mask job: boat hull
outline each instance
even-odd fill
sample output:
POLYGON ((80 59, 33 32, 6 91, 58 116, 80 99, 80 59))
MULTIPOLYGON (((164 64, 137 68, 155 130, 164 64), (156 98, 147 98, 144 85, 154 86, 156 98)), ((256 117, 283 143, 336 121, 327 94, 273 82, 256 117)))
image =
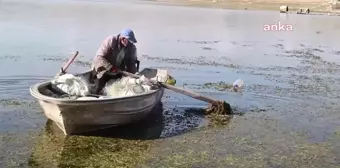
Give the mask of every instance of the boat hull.
POLYGON ((113 98, 108 98, 85 100, 76 100, 57 98, 50 97, 42 94, 42 90, 51 83, 47 81, 32 86, 30 90, 31 95, 37 99, 46 117, 55 122, 65 135, 79 134, 100 129, 103 129, 119 125, 123 125, 139 121, 145 118, 162 99, 164 92, 164 88, 160 88, 156 90, 152 90, 138 95, 132 96, 113 98))
POLYGON ((39 101, 40 106, 43 108, 43 111, 47 118, 48 118, 55 122, 62 131, 67 135, 77 134, 90 131, 112 127, 118 125, 122 125, 132 123, 140 120, 147 116, 152 110, 160 100, 163 95, 163 89, 159 89, 155 94, 153 94, 146 96, 111 102, 110 103, 89 105, 58 105, 51 102, 40 100, 39 101))

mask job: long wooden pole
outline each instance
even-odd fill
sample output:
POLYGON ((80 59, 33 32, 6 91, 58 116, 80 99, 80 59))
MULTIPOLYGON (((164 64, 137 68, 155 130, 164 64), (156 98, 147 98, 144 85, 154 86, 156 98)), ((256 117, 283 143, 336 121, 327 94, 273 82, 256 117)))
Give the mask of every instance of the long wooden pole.
POLYGON ((64 73, 68 68, 70 65, 72 63, 79 53, 77 50, 76 52, 68 61, 61 69, 60 72, 57 73, 55 77, 57 77, 64 73))
POLYGON ((219 101, 214 99, 210 97, 201 95, 192 91, 187 90, 180 88, 164 83, 160 83, 163 87, 173 91, 179 93, 186 95, 195 99, 196 99, 210 103, 214 105, 217 105, 219 101))
MULTIPOLYGON (((183 94, 193 98, 196 99, 210 103, 214 105, 218 105, 219 102, 221 102, 210 97, 201 95, 197 93, 180 88, 164 83, 159 82, 155 81, 151 81, 151 82, 160 84, 161 86, 165 88, 181 94, 183 94)), ((140 76, 135 74, 130 73, 125 71, 119 71, 123 74, 127 76, 129 76, 135 78, 140 78, 140 76)))

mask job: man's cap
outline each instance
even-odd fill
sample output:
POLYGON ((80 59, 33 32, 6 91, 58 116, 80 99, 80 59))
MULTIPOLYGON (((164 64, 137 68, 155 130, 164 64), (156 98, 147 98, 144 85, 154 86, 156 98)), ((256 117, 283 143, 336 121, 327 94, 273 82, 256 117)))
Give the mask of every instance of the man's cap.
POLYGON ((130 29, 123 29, 120 34, 121 36, 126 38, 132 43, 137 43, 137 41, 135 37, 134 32, 130 29))

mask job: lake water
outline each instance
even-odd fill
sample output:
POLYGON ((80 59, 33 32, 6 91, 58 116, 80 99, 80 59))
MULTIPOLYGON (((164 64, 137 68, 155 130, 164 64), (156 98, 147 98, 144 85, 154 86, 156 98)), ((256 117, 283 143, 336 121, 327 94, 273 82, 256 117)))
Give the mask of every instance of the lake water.
MULTIPOLYGON (((164 166, 185 167, 195 165, 199 167, 213 166, 277 167, 282 166, 291 167, 298 166, 331 167, 340 164, 340 146, 339 142, 340 128, 339 97, 340 47, 337 38, 340 34, 340 18, 330 16, 285 14, 269 11, 245 11, 183 7, 166 5, 156 5, 151 1, 102 1, 78 0, 36 1, 0 0, 0 96, 2 108, 0 110, 0 133, 2 140, 0 144, 0 165, 43 167, 47 165, 54 167, 81 165, 105 167, 109 165, 114 166, 132 167, 139 165, 155 167, 164 166), (163 99, 165 120, 165 127, 158 131, 160 138, 152 141, 115 139, 101 139, 100 145, 94 145, 98 139, 81 139, 84 137, 62 138, 51 141, 47 119, 29 92, 29 87, 38 82, 51 78, 58 72, 64 61, 76 51, 80 52, 77 61, 90 62, 103 40, 110 35, 116 35, 122 28, 132 28, 138 41, 137 46, 141 67, 166 68, 177 79, 177 85, 229 102, 234 110, 246 114, 241 116, 235 115, 227 126, 210 128, 205 126, 208 120, 199 115, 183 112, 189 108, 205 108, 206 103, 168 91, 163 99), (232 83, 239 78, 244 79, 245 85, 242 93, 202 88, 198 86, 210 82, 215 83, 221 81, 232 83), (264 31, 265 25, 279 25, 290 25, 293 31, 264 31), (121 148, 111 148, 113 143, 121 148), (78 151, 86 148, 83 153, 78 151)), ((89 68, 79 63, 71 65, 68 71, 73 73, 85 71, 89 68)))

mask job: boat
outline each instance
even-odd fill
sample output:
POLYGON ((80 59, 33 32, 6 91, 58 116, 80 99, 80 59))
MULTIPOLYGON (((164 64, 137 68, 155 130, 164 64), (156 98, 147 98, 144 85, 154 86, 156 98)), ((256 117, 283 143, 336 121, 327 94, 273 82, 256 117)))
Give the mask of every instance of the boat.
MULTIPOLYGON (((160 87, 156 87, 156 88, 136 95, 123 97, 106 97, 98 99, 90 99, 82 100, 54 97, 47 94, 51 92, 51 79, 34 85, 30 87, 30 93, 39 103, 46 117, 55 122, 58 127, 63 131, 65 135, 74 135, 107 128, 133 123, 144 119, 158 103, 160 103, 164 93, 164 88, 160 87)), ((75 76, 80 76, 86 79, 90 80, 91 70, 80 74, 75 74, 75 76)), ((140 71, 141 75, 143 75, 143 71, 140 71)))

